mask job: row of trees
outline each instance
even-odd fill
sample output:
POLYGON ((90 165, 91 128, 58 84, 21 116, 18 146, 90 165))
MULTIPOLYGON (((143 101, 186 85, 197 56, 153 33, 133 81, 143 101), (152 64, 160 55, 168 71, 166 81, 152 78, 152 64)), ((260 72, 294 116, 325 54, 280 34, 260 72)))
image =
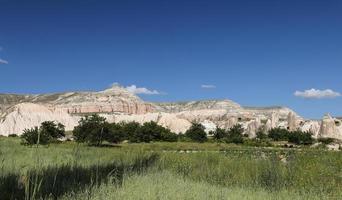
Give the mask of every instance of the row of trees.
MULTIPOLYGON (((204 126, 199 123, 193 123, 191 127, 183 134, 174 134, 171 130, 161 126, 154 122, 147 122, 141 125, 139 123, 135 122, 108 123, 105 118, 95 114, 90 116, 83 117, 73 131, 73 137, 77 143, 86 143, 90 145, 99 146, 104 142, 113 143, 119 143, 126 140, 132 143, 162 141, 172 142, 181 141, 186 141, 205 142, 209 140, 204 126)), ((40 127, 35 127, 31 129, 26 129, 21 136, 25 144, 47 144, 56 141, 65 136, 65 130, 64 125, 51 121, 47 121, 42 123, 40 127)), ((315 141, 310 132, 295 131, 291 132, 285 129, 275 128, 268 131, 268 133, 262 129, 257 132, 255 141, 287 141, 293 143, 306 145, 311 144, 315 141)), ((209 133, 215 141, 220 142, 241 144, 250 141, 247 136, 243 135, 244 131, 243 127, 239 124, 238 124, 227 130, 219 128, 209 133)))
POLYGON ((98 115, 94 115, 90 116, 86 116, 79 121, 79 125, 74 128, 73 133, 74 138, 77 142, 86 143, 97 146, 101 145, 105 141, 111 143, 118 143, 127 140, 130 142, 141 142, 162 141, 175 142, 178 138, 176 134, 152 121, 151 122, 147 122, 142 125, 136 122, 131 122, 127 123, 123 122, 119 123, 108 123, 105 118, 98 115))
POLYGON ((261 139, 265 139, 269 138, 273 140, 274 141, 288 141, 288 142, 300 145, 309 145, 314 143, 315 141, 315 139, 311 136, 314 135, 310 132, 309 131, 305 132, 298 130, 294 131, 290 131, 286 129, 278 128, 274 128, 270 130, 269 130, 267 135, 261 131, 258 131, 257 136, 257 138, 261 139))

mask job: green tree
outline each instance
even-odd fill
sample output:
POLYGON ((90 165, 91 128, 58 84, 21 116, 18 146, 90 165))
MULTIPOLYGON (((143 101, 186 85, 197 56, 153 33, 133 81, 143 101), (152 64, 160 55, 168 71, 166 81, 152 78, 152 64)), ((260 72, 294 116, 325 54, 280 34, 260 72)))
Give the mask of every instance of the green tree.
POLYGON ((288 141, 289 136, 290 132, 286 129, 280 128, 271 128, 273 129, 269 130, 268 137, 275 141, 288 141))
POLYGON ((125 134, 126 139, 130 141, 131 142, 139 142, 137 136, 136 138, 136 133, 139 129, 141 125, 137 122, 133 121, 134 122, 123 122, 119 123, 122 128, 122 129, 125 134))
POLYGON ((228 136, 226 140, 228 143, 232 143, 239 144, 243 143, 243 134, 244 130, 242 126, 239 124, 234 125, 232 128, 230 128, 228 132, 228 136))
POLYGON ((260 140, 263 140, 268 138, 268 135, 267 135, 265 130, 264 127, 262 127, 258 129, 256 133, 256 138, 260 140))
POLYGON ((56 123, 53 121, 46 121, 41 124, 40 129, 42 135, 47 135, 54 139, 65 137, 65 127, 64 125, 60 123, 56 123))
POLYGON ((121 142, 127 138, 127 134, 124 129, 123 123, 110 123, 112 124, 108 124, 109 128, 108 134, 106 134, 106 141, 107 141, 111 143, 119 143, 121 142))
POLYGON ((73 135, 76 141, 79 142, 83 142, 87 143, 91 145, 100 146, 105 139, 108 139, 110 131, 110 127, 105 118, 100 116, 96 114, 92 115, 83 117, 79 122, 78 126, 75 127, 73 131, 73 135))
POLYGON ((312 138, 312 133, 310 132, 294 131, 292 132, 290 132, 288 136, 288 141, 292 143, 294 143, 300 145, 310 145, 314 143, 314 138, 312 138))
POLYGON ((131 142, 142 142, 161 141, 167 141, 172 142, 177 141, 177 135, 166 128, 157 124, 156 122, 152 121, 150 122, 146 122, 141 126, 139 126, 136 130, 134 134, 133 139, 131 142))
POLYGON ((219 128, 217 127, 215 131, 210 134, 212 134, 214 139, 218 140, 228 137, 228 133, 225 129, 219 128))
POLYGON ((23 143, 26 144, 30 145, 37 144, 47 144, 52 142, 56 142, 59 138, 61 138, 65 136, 65 131, 64 127, 61 123, 57 123, 53 121, 46 121, 42 123, 40 127, 36 127, 29 129, 25 129, 21 137, 23 139, 23 143))
POLYGON ((186 137, 187 137, 194 141, 199 142, 204 142, 208 140, 207 135, 205 131, 205 127, 202 124, 198 123, 192 123, 192 125, 185 133, 186 137))

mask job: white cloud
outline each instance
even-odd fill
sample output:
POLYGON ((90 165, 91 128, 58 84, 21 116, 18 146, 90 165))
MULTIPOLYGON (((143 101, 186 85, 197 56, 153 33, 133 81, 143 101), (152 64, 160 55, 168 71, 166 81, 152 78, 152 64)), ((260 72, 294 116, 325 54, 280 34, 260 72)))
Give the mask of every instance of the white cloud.
POLYGON ((200 86, 202 87, 200 88, 207 89, 213 89, 217 87, 214 85, 208 85, 204 84, 200 86))
POLYGON ((128 86, 124 88, 126 89, 130 92, 134 94, 138 94, 153 95, 158 95, 163 94, 156 90, 151 90, 144 87, 138 87, 135 85, 130 85, 132 86, 128 86))
POLYGON ((341 96, 341 94, 330 89, 322 90, 320 90, 312 88, 313 89, 302 91, 296 91, 294 94, 295 96, 310 99, 316 99, 331 98, 335 98, 341 96))
POLYGON ((8 64, 8 61, 4 60, 0 58, 0 64, 8 64))

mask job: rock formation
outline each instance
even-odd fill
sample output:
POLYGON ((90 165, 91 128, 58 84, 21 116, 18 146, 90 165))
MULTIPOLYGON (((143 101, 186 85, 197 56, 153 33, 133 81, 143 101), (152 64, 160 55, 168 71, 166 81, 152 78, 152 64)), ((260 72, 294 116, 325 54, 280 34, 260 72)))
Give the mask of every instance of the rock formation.
POLYGON ((267 130, 277 127, 288 128, 291 130, 299 129, 313 132, 316 137, 330 137, 342 139, 342 130, 341 121, 328 116, 324 117, 322 122, 310 120, 304 121, 295 113, 291 109, 284 107, 267 107, 263 108, 251 107, 243 107, 236 103, 230 100, 218 100, 196 101, 169 103, 155 103, 145 102, 137 96, 129 92, 119 85, 116 85, 103 91, 95 92, 74 92, 50 94, 32 95, 0 94, 0 135, 21 134, 24 129, 40 125, 41 122, 48 120, 54 120, 62 123, 66 126, 66 130, 72 130, 82 116, 97 113, 107 118, 108 122, 135 121, 141 123, 154 121, 163 126, 168 128, 177 133, 183 133, 190 127, 192 122, 202 123, 206 128, 207 133, 217 127, 228 129, 239 123, 244 127, 249 137, 254 137, 258 129, 262 126, 267 130))
POLYGON ((289 131, 293 131, 297 129, 297 123, 296 116, 293 112, 289 112, 288 114, 287 121, 288 125, 288 129, 289 131))
POLYGON ((261 122, 260 119, 257 118, 255 119, 250 122, 249 123, 247 126, 246 132, 250 138, 255 138, 256 136, 256 134, 258 130, 261 126, 261 122))
POLYGON ((332 138, 341 139, 342 141, 342 130, 341 121, 333 118, 328 114, 324 116, 321 124, 320 129, 319 137, 328 137, 332 138))

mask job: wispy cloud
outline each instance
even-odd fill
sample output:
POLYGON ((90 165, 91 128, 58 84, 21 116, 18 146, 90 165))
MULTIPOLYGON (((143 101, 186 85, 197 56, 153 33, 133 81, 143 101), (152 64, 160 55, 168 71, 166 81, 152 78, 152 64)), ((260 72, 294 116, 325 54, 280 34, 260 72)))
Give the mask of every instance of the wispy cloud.
POLYGON ((0 58, 0 64, 8 64, 8 61, 4 60, 0 58))
POLYGON ((134 94, 138 94, 153 95, 160 95, 165 93, 158 92, 160 91, 148 89, 144 87, 138 87, 135 85, 130 85, 132 86, 128 86, 124 88, 126 89, 130 92, 134 94))
POLYGON ((207 89, 214 89, 217 87, 214 85, 204 84, 200 86, 202 87, 200 88, 207 89))
POLYGON ((312 89, 307 90, 303 91, 296 91, 294 94, 295 96, 304 98, 309 99, 318 99, 331 98, 335 98, 341 96, 341 94, 330 89, 322 90, 312 88, 312 89))

